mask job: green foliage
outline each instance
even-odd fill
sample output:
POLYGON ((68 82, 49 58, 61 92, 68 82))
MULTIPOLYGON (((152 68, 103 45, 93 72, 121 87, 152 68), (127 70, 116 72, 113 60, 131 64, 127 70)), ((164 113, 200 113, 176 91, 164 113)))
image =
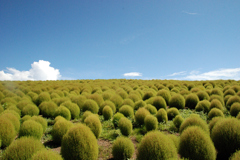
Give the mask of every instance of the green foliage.
POLYGON ((131 119, 134 115, 134 112, 132 107, 128 105, 123 105, 119 110, 119 112, 123 114, 125 117, 130 117, 131 119))
POLYGON ((62 144, 61 143, 63 137, 72 126, 73 128, 73 123, 63 118, 63 119, 56 121, 56 123, 54 124, 51 132, 52 138, 54 142, 54 143, 58 144, 62 144))
POLYGON ((134 150, 134 146, 132 142, 129 138, 123 137, 119 137, 114 141, 112 150, 112 154, 114 158, 114 159, 119 160, 125 160, 130 159, 133 155, 135 148, 134 150))
POLYGON ((71 114, 68 108, 64 107, 65 106, 62 106, 58 107, 55 111, 55 117, 60 116, 64 117, 66 120, 70 120, 71 118, 71 114))
POLYGON ((44 134, 48 126, 47 120, 44 118, 40 116, 34 116, 30 118, 32 119, 30 120, 33 120, 41 124, 43 129, 43 132, 44 134))
POLYGON ((16 106, 18 107, 16 108, 19 108, 21 110, 26 106, 29 104, 31 104, 33 103, 29 100, 22 100, 18 102, 16 106))
POLYGON ((98 158, 98 145, 97 140, 93 133, 92 132, 89 127, 88 127, 83 124, 78 124, 73 127, 69 129, 67 133, 63 136, 61 147, 61 154, 63 158, 68 160, 85 159, 90 159, 94 160, 98 158))
POLYGON ((39 109, 36 105, 32 104, 27 104, 22 110, 22 114, 23 116, 28 115, 32 116, 35 115, 39 115, 39 109))
POLYGON ((96 101, 95 103, 95 101, 91 99, 87 99, 84 103, 84 104, 82 108, 83 112, 87 111, 87 110, 92 112, 93 113, 97 114, 99 110, 99 106, 98 105, 96 101))
POLYGON ((109 106, 107 105, 103 108, 102 113, 104 117, 104 120, 108 120, 112 118, 113 114, 112 108, 109 106))
POLYGON ((240 120, 240 113, 239 113, 236 118, 240 120))
POLYGON ((98 116, 94 114, 90 115, 84 120, 84 122, 91 130, 94 134, 97 139, 98 139, 102 131, 102 125, 100 121, 98 116))
POLYGON ((195 109, 196 105, 198 104, 199 100, 198 96, 195 94, 194 93, 187 95, 187 96, 185 100, 185 106, 191 109, 195 109))
POLYGON ((231 105, 230 112, 231 116, 232 116, 236 117, 240 112, 240 103, 238 102, 236 102, 231 105))
POLYGON ((156 115, 157 118, 159 123, 164 122, 162 123, 167 123, 168 122, 168 118, 167 113, 165 109, 161 108, 162 109, 159 109, 156 115))
POLYGON ((42 143, 38 140, 33 138, 34 137, 20 137, 22 138, 18 139, 15 141, 7 148, 6 149, 2 157, 2 160, 27 160, 31 159, 32 156, 37 152, 44 149, 44 147, 42 143))
POLYGON ((63 160, 63 158, 58 153, 51 150, 48 150, 45 149, 41 150, 37 152, 32 156, 31 160, 63 160))
POLYGON ((175 126, 175 127, 179 129, 181 125, 184 120, 184 119, 181 115, 177 115, 173 120, 173 122, 175 126))
POLYGON ((211 134, 213 128, 218 121, 224 117, 213 117, 209 123, 208 127, 209 125, 209 130, 211 134))
POLYGON ((160 96, 164 98, 167 105, 169 105, 170 99, 171 99, 171 95, 169 91, 165 89, 161 89, 163 90, 159 90, 157 93, 157 96, 160 96))
POLYGON ((211 102, 210 106, 210 110, 214 108, 217 108, 223 111, 224 109, 224 108, 221 102, 217 99, 213 99, 211 102))
POLYGON ((212 104, 207 100, 202 100, 201 102, 200 100, 195 108, 195 110, 199 112, 203 111, 204 113, 208 113, 210 108, 210 104, 212 104))
POLYGON ((207 92, 205 91, 200 91, 196 93, 200 101, 205 100, 209 100, 210 97, 209 96, 207 92))
POLYGON ((147 131, 149 131, 156 130, 158 126, 158 121, 156 117, 152 115, 147 115, 144 120, 144 123, 147 131))
POLYGON ((228 95, 232 95, 233 97, 236 93, 233 89, 229 88, 231 89, 227 89, 224 93, 224 97, 226 97, 228 95))
POLYGON ((180 137, 179 152, 179 153, 182 157, 194 160, 215 160, 216 158, 216 153, 215 148, 211 139, 209 135, 198 126, 192 126, 190 127, 189 127, 183 131, 180 137))
POLYGON ((152 91, 148 91, 144 93, 142 100, 144 100, 144 101, 154 96, 154 92, 152 91))
POLYGON ((129 136, 131 134, 132 130, 132 123, 128 118, 124 117, 122 117, 119 121, 118 126, 122 134, 122 135, 127 136, 129 136))
POLYGON ((231 96, 228 100, 226 104, 227 109, 230 110, 232 104, 236 102, 239 102, 240 104, 240 97, 238 96, 231 96))
POLYGON ((224 117, 224 116, 223 112, 219 109, 217 108, 213 108, 213 110, 212 108, 208 114, 208 119, 210 120, 215 117, 224 117))
POLYGON ((21 121, 22 123, 32 118, 31 117, 30 115, 25 115, 25 116, 21 118, 21 121))
POLYGON ((43 129, 41 124, 35 121, 30 119, 31 120, 28 120, 22 123, 21 128, 20 126, 19 137, 28 136, 26 137, 30 136, 40 140, 43 134, 43 129))
POLYGON ((153 132, 148 132, 142 139, 140 145, 139 143, 137 158, 138 160, 155 159, 172 159, 170 158, 177 159, 178 157, 177 150, 172 140, 162 133, 158 131, 151 131, 153 132))
POLYGON ((147 103, 142 100, 138 100, 140 101, 135 102, 134 110, 138 110, 140 108, 145 106, 146 104, 147 103))
POLYGON ((82 118, 82 122, 84 122, 84 121, 88 116, 94 114, 90 111, 85 111, 83 114, 82 118))
POLYGON ((231 156, 229 160, 239 160, 240 154, 240 150, 237 151, 231 156))
POLYGON ((240 149, 240 131, 239 133, 240 127, 240 121, 235 118, 223 118, 216 123, 212 130, 211 135, 212 140, 218 152, 219 156, 225 159, 228 159, 235 151, 240 149))
POLYGON ((110 99, 110 101, 111 101, 115 104, 116 110, 117 112, 122 105, 123 101, 123 100, 121 96, 117 94, 113 95, 110 99))
POLYGON ((155 115, 157 113, 157 109, 152 105, 151 104, 147 104, 144 108, 148 110, 151 114, 155 115))
POLYGON ((79 118, 80 112, 80 110, 77 104, 73 103, 70 101, 66 101, 62 103, 61 106, 64 106, 69 109, 69 110, 71 114, 71 118, 74 119, 79 118))
POLYGON ((113 121, 112 121, 114 125, 115 128, 118 127, 118 124, 121 118, 125 116, 121 113, 119 112, 117 112, 113 117, 113 121))
POLYGON ((53 118, 55 114, 55 112, 58 107, 53 101, 46 101, 44 102, 43 102, 39 105, 40 113, 45 117, 49 118, 53 118))
POLYGON ((105 106, 110 106, 114 114, 116 112, 116 108, 114 103, 112 101, 108 100, 106 100, 106 101, 102 103, 99 109, 99 114, 103 114, 102 111, 105 106))
POLYGON ((179 94, 176 94, 172 96, 170 100, 169 105, 170 107, 174 107, 178 109, 184 109, 185 105, 185 100, 183 96, 179 94))
POLYGON ((167 107, 167 105, 165 99, 161 96, 157 96, 155 97, 154 97, 152 105, 155 107, 156 107, 157 111, 158 110, 161 108, 166 109, 167 107))
POLYGON ((221 89, 219 88, 213 88, 211 92, 211 95, 215 95, 213 94, 218 95, 222 97, 223 97, 224 94, 223 93, 221 89))
POLYGON ((122 105, 123 106, 124 105, 128 105, 132 107, 133 108, 134 108, 134 104, 135 105, 133 101, 133 100, 126 98, 128 99, 124 99, 122 105))
POLYGON ((173 141, 175 146, 177 149, 178 151, 179 147, 179 144, 180 140, 179 136, 178 136, 174 134, 167 134, 168 138, 172 140, 173 141))
POLYGON ((209 129, 207 124, 205 120, 204 122, 204 120, 200 118, 200 116, 196 114, 192 114, 192 115, 184 120, 181 125, 179 129, 180 134, 181 133, 187 128, 191 126, 198 126, 204 130, 208 135, 209 133, 209 129))
POLYGON ((38 96, 37 100, 36 101, 36 105, 40 105, 42 102, 46 101, 50 101, 51 99, 50 94, 47 92, 41 92, 38 96))
POLYGON ((15 127, 14 126, 11 121, 3 117, 0 117, 0 137, 2 141, 1 145, 3 148, 9 146, 12 142, 14 139, 16 135, 15 127))
MULTIPOLYGON (((102 106, 101 105, 104 101, 104 100, 101 95, 97 94, 91 94, 93 95, 89 95, 88 98, 94 100, 97 104, 98 106, 102 106)), ((97 111, 96 113, 98 113, 97 111)))
POLYGON ((0 116, 2 118, 4 118, 10 120, 11 122, 14 126, 16 133, 18 133, 20 128, 20 122, 18 117, 11 113, 9 113, 3 112, 0 116))
POLYGON ((225 105, 223 97, 222 97, 218 95, 214 94, 212 95, 211 95, 209 100, 210 102, 215 99, 219 100, 221 102, 222 106, 226 106, 225 105))
POLYGON ((167 111, 168 120, 171 120, 175 118, 176 116, 180 114, 179 110, 177 108, 173 107, 174 108, 169 108, 167 111))
POLYGON ((136 112, 135 115, 135 120, 139 125, 143 125, 144 124, 144 120, 146 116, 150 114, 150 113, 147 109, 143 108, 139 108, 136 112))
POLYGON ((74 103, 76 103, 79 107, 79 109, 82 109, 84 103, 87 98, 85 96, 81 95, 79 95, 71 97, 71 101, 74 103))

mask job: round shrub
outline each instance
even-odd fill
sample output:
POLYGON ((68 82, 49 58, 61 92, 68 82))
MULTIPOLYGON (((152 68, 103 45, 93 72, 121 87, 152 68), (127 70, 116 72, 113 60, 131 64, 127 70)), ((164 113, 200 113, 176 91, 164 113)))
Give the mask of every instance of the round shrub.
POLYGON ((41 92, 38 96, 36 103, 36 105, 40 105, 42 102, 46 101, 50 101, 51 99, 50 94, 47 92, 41 92))
POLYGON ((41 124, 35 121, 30 119, 31 120, 28 120, 22 123, 21 128, 20 126, 19 137, 27 136, 31 136, 35 138, 40 140, 43 134, 43 129, 41 124))
POLYGON ((167 113, 165 109, 161 108, 162 109, 159 109, 156 115, 156 119, 157 118, 159 123, 163 122, 166 123, 168 122, 168 118, 167 113))
POLYGON ((235 151, 240 149, 240 131, 239 133, 240 127, 240 121, 235 118, 223 118, 216 123, 212 130, 211 137, 218 152, 219 156, 225 159, 228 159, 235 151))
POLYGON ((16 108, 19 108, 21 110, 26 106, 29 104, 32 104, 31 100, 22 100, 18 102, 16 106, 18 107, 16 108))
POLYGON ((240 113, 239 113, 236 118, 240 120, 240 113))
POLYGON ((167 111, 168 120, 171 120, 181 113, 179 111, 177 108, 173 107, 174 108, 169 108, 167 111))
POLYGON ((134 103, 141 99, 142 98, 138 95, 134 93, 130 93, 132 94, 129 94, 128 98, 132 100, 134 103))
POLYGON ((173 125, 174 123, 175 127, 179 129, 181 125, 184 120, 184 119, 181 115, 177 115, 173 120, 173 125))
POLYGON ((190 159, 199 160, 215 160, 216 158, 216 153, 214 145, 209 135, 199 127, 197 126, 193 126, 189 127, 183 131, 180 137, 179 149, 179 153, 182 157, 190 159))
POLYGON ((232 97, 232 95, 228 95, 224 97, 224 100, 225 106, 227 102, 230 97, 232 97))
POLYGON ((59 106, 64 102, 67 101, 69 101, 69 98, 67 97, 61 97, 59 98, 55 98, 51 100, 59 106))
POLYGON ((121 113, 126 117, 131 117, 131 119, 134 115, 134 112, 132 107, 128 105, 123 105, 119 110, 120 114, 121 113))
POLYGON ((87 98, 85 96, 81 95, 79 95, 71 97, 71 101, 74 103, 75 103, 79 106, 79 110, 80 108, 81 110, 84 103, 87 98))
POLYGON ((179 147, 179 144, 180 140, 179 136, 177 136, 174 134, 167 134, 168 138, 172 140, 174 144, 178 151, 179 147))
POLYGON ((58 107, 53 101, 44 101, 46 102, 42 102, 39 106, 40 111, 43 116, 49 118, 53 118, 56 110, 58 107))
POLYGON ((133 108, 134 108, 134 104, 135 105, 133 101, 130 99, 124 99, 122 105, 128 105, 132 107, 133 108))
POLYGON ((132 123, 128 118, 124 117, 122 117, 119 122, 118 125, 120 130, 122 134, 122 135, 127 136, 129 136, 131 134, 132 130, 132 123))
POLYGON ((116 110, 117 112, 122 105, 123 101, 123 100, 121 96, 117 94, 113 95, 110 99, 110 101, 111 101, 115 104, 116 110))
POLYGON ((80 112, 80 110, 77 104, 73 103, 70 101, 66 101, 62 103, 61 106, 64 106, 68 108, 71 114, 71 118, 74 119, 79 118, 80 112))
POLYGON ((224 93, 224 97, 228 95, 230 95, 234 96, 236 93, 233 89, 229 88, 231 89, 227 89, 224 93))
POLYGON ((179 94, 176 94, 172 96, 170 100, 169 105, 170 107, 174 107, 178 109, 184 109, 185 105, 185 100, 183 96, 179 94))
POLYGON ((240 154, 240 150, 237 151, 231 156, 229 160, 239 160, 240 154))
POLYGON ((38 116, 34 116, 30 118, 32 119, 30 120, 33 120, 41 124, 43 129, 43 132, 44 134, 48 126, 47 120, 45 118, 38 116))
POLYGON ((148 110, 151 114, 155 115, 157 113, 157 109, 152 105, 151 104, 147 104, 144 108, 148 110))
POLYGON ((154 96, 154 93, 152 91, 149 91, 145 92, 142 99, 145 101, 146 100, 154 96))
POLYGON ((119 137, 114 141, 112 150, 112 154, 114 158, 114 159, 119 160, 125 160, 129 159, 133 156, 134 150, 135 152, 134 146, 132 142, 129 138, 123 137, 119 137))
POLYGON ((219 120, 223 118, 224 117, 213 117, 209 123, 208 127, 209 125, 209 130, 211 134, 212 130, 212 129, 219 120))
POLYGON ((104 101, 104 100, 100 94, 91 94, 93 95, 89 95, 88 98, 93 100, 99 105, 97 106, 101 106, 101 105, 104 101))
POLYGON ((4 118, 10 120, 11 122, 14 126, 16 133, 18 133, 20 128, 20 122, 18 118, 18 116, 17 118, 14 114, 10 113, 6 113, 2 112, 4 113, 0 115, 1 118, 4 118))
POLYGON ((232 117, 233 115, 235 118, 238 114, 239 112, 240 114, 240 103, 236 102, 234 103, 233 103, 230 109, 230 113, 232 117))
POLYGON ((62 144, 61 143, 63 137, 67 132, 73 125, 73 123, 63 118, 62 120, 55 121, 57 122, 54 124, 51 132, 52 138, 54 142, 54 143, 58 144, 62 144))
POLYGON ((191 126, 198 126, 204 130, 208 135, 209 133, 209 129, 207 124, 205 120, 204 122, 203 118, 202 120, 199 115, 193 114, 191 115, 183 121, 179 129, 179 133, 181 133, 187 128, 191 126))
POLYGON ((144 120, 144 123, 147 131, 156 130, 158 126, 158 121, 156 117, 152 115, 147 115, 144 120))
POLYGON ((2 157, 2 160, 13 160, 17 159, 20 160, 24 160, 31 159, 31 158, 34 154, 35 153, 39 151, 44 149, 44 147, 42 143, 38 140, 32 137, 21 137, 15 141, 7 148, 6 149, 2 157))
POLYGON ((3 148, 9 146, 15 138, 16 134, 15 128, 11 121, 3 117, 0 117, 0 137, 2 141, 1 144, 3 145, 1 145, 3 148))
POLYGON ((56 116, 58 117, 55 117, 53 125, 54 124, 58 121, 61 120, 67 120, 65 118, 61 116, 56 116))
POLYGON ((140 108, 145 106, 146 104, 147 103, 142 100, 138 100, 140 101, 135 102, 134 110, 138 110, 140 108))
POLYGON ((195 109, 196 105, 198 104, 199 100, 198 96, 196 94, 192 93, 193 94, 189 94, 186 98, 185 101, 185 106, 191 109, 195 109))
POLYGON ((213 94, 218 95, 222 97, 223 97, 224 94, 223 93, 221 89, 219 88, 214 88, 213 90, 212 88, 211 95, 215 95, 213 94))
POLYGON ((239 102, 240 104, 240 97, 236 96, 233 96, 229 98, 226 104, 227 109, 230 110, 231 105, 236 102, 239 102))
POLYGON ((223 97, 222 97, 218 95, 211 95, 209 100, 210 102, 215 99, 219 100, 223 106, 225 105, 223 97))
POLYGON ((170 99, 171 99, 171 95, 169 91, 165 89, 161 89, 163 90, 159 90, 157 93, 157 96, 160 96, 164 98, 167 105, 169 105, 170 99))
POLYGON ((96 137, 98 139, 101 133, 102 129, 102 125, 100 121, 98 116, 94 114, 90 115, 84 120, 84 122, 88 127, 89 127, 96 137))
POLYGON ((214 108, 217 108, 223 111, 224 110, 223 106, 219 100, 217 99, 213 99, 210 104, 210 110, 214 108))
POLYGON ((61 147, 61 154, 63 158, 68 160, 85 159, 92 159, 94 160, 98 158, 98 145, 97 140, 93 133, 92 132, 89 127, 88 127, 83 124, 78 124, 73 127, 69 129, 67 133, 63 136, 61 147))
POLYGON ((115 128, 118 127, 119 122, 122 117, 124 117, 124 115, 122 113, 118 112, 113 116, 113 121, 112 121, 114 125, 115 128))
POLYGON ((160 96, 158 96, 154 98, 152 105, 155 107, 156 107, 157 111, 158 110, 161 108, 162 108, 166 109, 167 107, 167 106, 166 102, 164 98, 160 96))
POLYGON ((112 108, 109 106, 107 105, 103 108, 102 113, 104 117, 104 120, 108 120, 112 118, 113 114, 112 108))
POLYGON ((200 91, 196 93, 200 101, 205 100, 209 100, 209 96, 207 92, 205 91, 200 91))
POLYGON ((0 114, 4 111, 4 107, 3 109, 2 105, 0 105, 0 114))
MULTIPOLYGON (((12 110, 16 112, 16 114, 17 112, 20 117, 21 115, 21 110, 16 107, 16 105, 15 105, 11 104, 13 105, 9 105, 4 109, 8 110, 12 110)), ((1 112, 0 111, 0 113, 1 113, 1 112)))
POLYGON ((147 109, 143 108, 139 108, 136 112, 135 115, 135 120, 139 125, 143 125, 144 124, 144 120, 146 116, 150 114, 150 113, 147 109))
POLYGON ((36 105, 32 104, 29 104, 22 109, 22 114, 23 116, 28 115, 32 116, 37 115, 39 115, 39 109, 36 105))
POLYGON ((98 105, 95 101, 91 99, 87 99, 84 103, 84 104, 82 108, 83 112, 87 111, 87 110, 92 112, 93 113, 97 114, 99 110, 99 106, 98 105))
POLYGON ((21 118, 20 116, 16 111, 7 109, 5 110, 0 114, 10 113, 14 115, 14 116, 18 118, 19 121, 21 118))
POLYGON ((88 116, 94 114, 90 111, 85 111, 83 114, 82 118, 82 122, 84 122, 84 121, 88 116))
POLYGON ((207 100, 202 100, 201 102, 200 100, 195 108, 195 110, 199 112, 203 111, 204 113, 208 113, 210 108, 210 104, 212 104, 207 100))
POLYGON ((59 153, 58 155, 58 153, 51 150, 44 149, 42 150, 41 150, 37 152, 32 156, 31 160, 63 160, 63 159, 59 153))
POLYGON ((21 121, 22 123, 32 118, 31 117, 30 115, 25 115, 25 116, 21 118, 21 121))
POLYGON ((103 114, 102 111, 105 106, 110 106, 114 114, 116 112, 116 108, 114 103, 112 101, 108 100, 104 101, 106 102, 103 102, 99 109, 99 114, 103 114))
POLYGON ((117 90, 117 94, 121 96, 123 99, 127 98, 128 94, 127 92, 122 89, 121 88, 118 92, 117 90))
POLYGON ((162 133, 158 131, 151 131, 153 132, 148 132, 142 139, 139 145, 138 150, 137 158, 138 160, 155 159, 169 159, 173 158, 174 159, 178 159, 177 149, 176 148, 172 140, 162 133))
POLYGON ((210 120, 214 117, 224 117, 224 116, 223 112, 219 109, 217 108, 213 108, 213 110, 212 108, 208 114, 208 119, 210 120))
POLYGON ((71 114, 68 108, 64 107, 65 106, 62 106, 58 107, 55 111, 55 117, 60 116, 64 117, 66 120, 70 120, 71 118, 71 114))

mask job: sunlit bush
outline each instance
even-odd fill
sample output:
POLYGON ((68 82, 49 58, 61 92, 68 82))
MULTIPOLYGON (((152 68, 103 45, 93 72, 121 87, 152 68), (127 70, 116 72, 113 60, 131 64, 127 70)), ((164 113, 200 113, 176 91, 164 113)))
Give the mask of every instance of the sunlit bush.
POLYGON ((68 108, 64 107, 65 106, 62 106, 58 107, 55 111, 55 117, 60 116, 64 117, 66 120, 70 120, 71 118, 71 114, 68 108))
POLYGON ((232 104, 230 109, 230 113, 232 117, 233 116, 236 117, 240 112, 240 103, 236 102, 232 104))
POLYGON ((185 100, 183 96, 179 94, 176 94, 172 96, 170 100, 169 105, 170 107, 174 107, 178 109, 184 109, 185 105, 185 100))
POLYGON ((119 121, 118 125, 120 130, 123 136, 124 135, 125 136, 129 136, 131 134, 132 130, 132 123, 128 118, 124 117, 122 117, 119 121))
POLYGON ((98 139, 102 131, 102 125, 100 121, 98 116, 94 114, 90 115, 84 120, 84 122, 91 130, 94 134, 97 139, 98 139))
POLYGON ((82 108, 83 112, 87 111, 87 110, 92 112, 93 113, 98 113, 99 109, 99 107, 97 103, 98 102, 93 101, 95 100, 89 99, 85 101, 83 107, 82 108))
POLYGON ((158 120, 155 116, 151 115, 147 115, 144 120, 144 124, 146 128, 147 131, 156 130, 158 126, 158 120))
POLYGON ((37 152, 32 156, 31 160, 63 160, 63 159, 60 154, 57 153, 57 152, 50 150, 44 149, 42 150, 41 150, 37 152))
POLYGON ((0 136, 2 141, 1 144, 3 145, 1 145, 3 148, 9 146, 15 138, 16 134, 15 128, 11 121, 3 117, 0 117, 0 136))
POLYGON ((207 100, 202 100, 201 102, 200 100, 195 108, 195 110, 199 112, 203 111, 204 113, 208 113, 210 109, 210 105, 211 103, 207 100))
POLYGON ((172 120, 173 119, 178 115, 180 114, 179 110, 176 108, 175 107, 167 109, 167 112, 168 120, 172 120))
POLYGON ((36 105, 32 104, 27 104, 22 110, 22 114, 23 116, 28 115, 32 116, 37 115, 39 115, 39 109, 36 105))
POLYGON ((35 121, 30 119, 31 120, 28 120, 22 123, 21 128, 20 126, 19 137, 28 136, 26 137, 30 136, 40 140, 43 134, 43 129, 41 124, 35 121))
POLYGON ((155 115, 157 113, 157 109, 152 105, 151 104, 147 104, 144 108, 148 110, 151 114, 155 115))
POLYGON ((150 114, 150 113, 147 109, 143 108, 139 108, 136 112, 135 115, 135 120, 139 125, 143 125, 144 124, 144 120, 146 116, 150 114))
POLYGON ((156 115, 156 119, 157 118, 159 123, 163 122, 167 123, 168 122, 168 118, 167 113, 165 109, 162 108, 158 110, 156 115))
POLYGON ((129 138, 123 137, 119 137, 114 141, 112 150, 112 154, 114 158, 114 159, 119 160, 124 160, 129 159, 133 156, 134 150, 135 152, 134 146, 132 142, 129 138))
POLYGON ((210 120, 214 117, 224 117, 224 115, 222 111, 223 110, 221 110, 217 108, 213 108, 213 110, 212 108, 208 114, 208 119, 210 120))
POLYGON ((103 108, 102 113, 104 117, 104 120, 108 120, 112 118, 113 114, 112 108, 109 106, 107 105, 103 108))
POLYGON ((131 119, 134 115, 134 112, 132 107, 128 105, 123 105, 119 110, 120 114, 121 113, 126 117, 131 117, 131 119))
POLYGON ((199 100, 198 96, 196 94, 192 93, 193 94, 189 94, 186 98, 185 101, 185 106, 191 109, 195 109, 196 105, 198 104, 199 100))

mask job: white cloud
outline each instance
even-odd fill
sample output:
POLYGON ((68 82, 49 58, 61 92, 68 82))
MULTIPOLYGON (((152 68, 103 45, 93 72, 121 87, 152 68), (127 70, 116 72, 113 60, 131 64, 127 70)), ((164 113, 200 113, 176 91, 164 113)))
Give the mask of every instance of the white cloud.
POLYGON ((6 72, 2 71, 0 71, 0 80, 56 80, 60 78, 61 76, 59 70, 54 68, 50 66, 50 62, 42 60, 39 60, 39 62, 35 62, 32 64, 31 65, 31 69, 28 71, 20 71, 14 68, 7 68, 6 72))
POLYGON ((131 77, 142 76, 142 73, 136 72, 131 72, 129 73, 122 74, 126 77, 131 77))
POLYGON ((176 72, 172 74, 168 75, 169 76, 175 76, 182 75, 186 75, 186 71, 182 71, 180 72, 176 72))
POLYGON ((191 15, 197 15, 198 13, 189 12, 185 11, 181 11, 184 13, 191 15))

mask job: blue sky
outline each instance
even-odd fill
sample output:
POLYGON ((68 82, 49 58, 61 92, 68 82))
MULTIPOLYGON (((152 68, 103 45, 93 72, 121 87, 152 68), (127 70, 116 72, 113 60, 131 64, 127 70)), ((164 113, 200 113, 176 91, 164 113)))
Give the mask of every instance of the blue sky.
POLYGON ((9 1, 0 0, 0 53, 1 57, 0 68, 0 80, 24 80, 29 79, 33 80, 60 79, 117 79, 121 78, 142 79, 172 79, 187 80, 240 79, 240 67, 239 63, 240 55, 240 0, 234 0, 229 1, 223 0, 110 0, 71 0, 67 1, 59 0, 13 0, 9 1))

